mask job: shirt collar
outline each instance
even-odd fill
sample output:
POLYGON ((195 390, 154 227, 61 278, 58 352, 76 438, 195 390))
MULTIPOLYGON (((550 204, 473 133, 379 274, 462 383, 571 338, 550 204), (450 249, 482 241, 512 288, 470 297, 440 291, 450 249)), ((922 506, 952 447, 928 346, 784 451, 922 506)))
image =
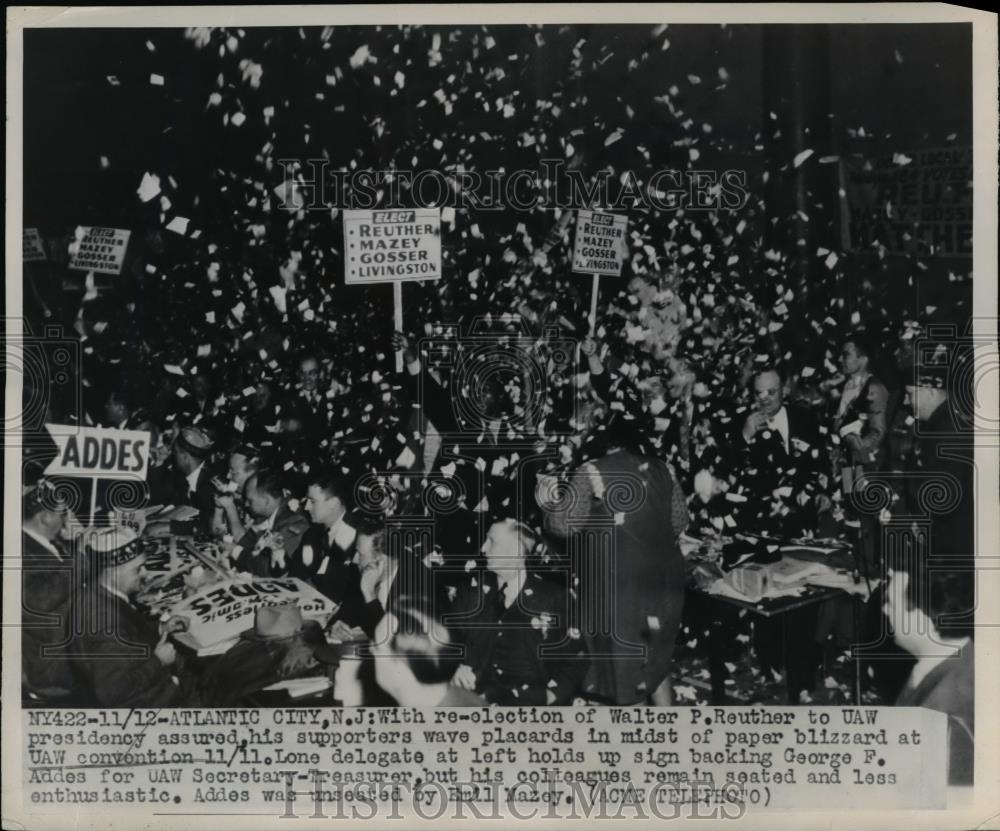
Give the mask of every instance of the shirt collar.
POLYGON ((204 463, 200 463, 197 468, 185 477, 188 484, 189 492, 193 492, 197 489, 198 478, 204 466, 204 463))
POLYGON ((358 532, 350 525, 346 522, 346 512, 341 518, 328 529, 327 536, 328 541, 331 545, 335 544, 340 548, 345 551, 353 544, 358 532))
POLYGON ((31 528, 23 527, 23 532, 40 544, 47 550, 54 555, 57 559, 61 561, 62 557, 52 542, 44 538, 31 528))

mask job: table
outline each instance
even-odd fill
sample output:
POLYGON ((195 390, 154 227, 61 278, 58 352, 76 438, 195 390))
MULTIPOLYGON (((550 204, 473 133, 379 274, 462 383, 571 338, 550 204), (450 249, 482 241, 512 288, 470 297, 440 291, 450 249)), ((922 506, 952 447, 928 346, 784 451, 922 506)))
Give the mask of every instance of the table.
MULTIPOLYGON (((788 617, 789 613, 847 595, 853 599, 852 605, 855 633, 860 631, 860 611, 863 605, 861 597, 836 588, 807 586, 801 595, 765 599, 758 601, 744 600, 708 592, 703 589, 688 587, 687 598, 702 603, 718 603, 753 614, 764 619, 775 619, 780 622, 782 637, 782 655, 785 661, 788 698, 790 704, 799 704, 789 668, 788 617)), ((713 704, 722 705, 726 703, 722 646, 724 634, 722 621, 712 614, 709 630, 709 666, 713 704)), ((861 660, 855 657, 853 692, 852 699, 854 704, 860 704, 861 688, 861 660)))

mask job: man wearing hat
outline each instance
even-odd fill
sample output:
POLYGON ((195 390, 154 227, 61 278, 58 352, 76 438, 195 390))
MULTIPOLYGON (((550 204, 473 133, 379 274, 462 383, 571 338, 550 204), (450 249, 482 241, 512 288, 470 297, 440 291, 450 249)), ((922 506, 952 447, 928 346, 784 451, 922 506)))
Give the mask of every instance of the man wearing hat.
POLYGON ((49 653, 65 640, 66 620, 62 613, 68 605, 74 582, 74 565, 70 554, 58 547, 57 542, 66 526, 69 513, 65 497, 51 481, 43 478, 27 491, 24 498, 24 519, 22 529, 22 678, 26 700, 56 703, 69 695, 72 682, 68 666, 63 657, 49 653))
POLYGON ((211 481, 213 475, 209 468, 209 462, 214 446, 214 441, 208 432, 199 427, 186 427, 181 429, 174 442, 172 449, 172 463, 150 473, 151 501, 155 504, 189 505, 199 510, 195 529, 176 529, 177 533, 194 530, 210 533, 214 514, 216 490, 211 481))
POLYGON ((175 618, 159 626, 132 603, 140 588, 145 555, 136 531, 126 528, 115 528, 92 535, 86 544, 88 584, 67 614, 72 614, 77 631, 70 644, 73 671, 81 706, 114 707, 157 707, 193 703, 184 693, 177 678, 172 673, 178 658, 168 636, 183 627, 183 621, 175 618))
POLYGON ((907 398, 916 419, 915 432, 914 475, 909 479, 906 500, 907 514, 929 516, 931 525, 931 554, 972 559, 975 523, 972 428, 968 413, 963 413, 948 384, 949 378, 971 377, 971 372, 962 372, 961 360, 972 361, 972 354, 952 356, 944 345, 917 357, 905 376, 907 398), (937 499, 937 490, 948 494, 937 499), (940 489, 933 485, 936 479, 940 484, 940 489))

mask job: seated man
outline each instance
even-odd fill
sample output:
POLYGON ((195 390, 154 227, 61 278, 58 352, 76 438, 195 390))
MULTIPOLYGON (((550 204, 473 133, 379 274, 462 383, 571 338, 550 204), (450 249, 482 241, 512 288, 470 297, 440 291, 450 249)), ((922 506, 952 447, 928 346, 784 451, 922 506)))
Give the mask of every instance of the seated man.
POLYGON ((360 590, 358 569, 353 563, 358 532, 349 521, 348 510, 350 487, 346 480, 335 472, 317 471, 313 475, 307 489, 306 510, 313 523, 304 540, 299 556, 293 558, 289 574, 309 581, 321 592, 336 603, 341 604, 340 619, 351 618, 363 602, 360 590))
POLYGON ((137 534, 130 529, 112 529, 92 536, 86 547, 88 584, 65 614, 73 614, 77 630, 69 645, 75 682, 81 705, 107 708, 156 707, 195 703, 185 693, 171 670, 178 658, 168 636, 179 628, 177 618, 159 626, 132 603, 139 590, 145 556, 137 534))
POLYGON ((971 617, 974 606, 973 572, 952 570, 931 571, 922 565, 897 565, 890 573, 884 609, 897 643, 918 659, 896 702, 897 706, 924 707, 948 714, 948 783, 954 785, 973 785, 975 692, 974 663, 971 617), (969 621, 954 620, 968 614, 969 621))
POLYGON ((200 511, 194 523, 171 523, 170 532, 180 534, 200 532, 211 533, 215 509, 216 487, 212 484, 211 457, 215 442, 207 432, 197 427, 187 427, 180 430, 172 446, 172 460, 162 467, 151 469, 149 478, 151 503, 159 505, 189 505, 200 511))
POLYGON ((284 576, 289 571, 289 563, 296 558, 304 536, 309 527, 308 519, 302 514, 292 510, 287 503, 280 474, 275 470, 263 469, 250 476, 244 487, 245 502, 253 522, 240 539, 233 551, 236 568, 259 577, 271 577, 284 576))
POLYGON ((527 561, 536 544, 536 537, 530 529, 511 518, 492 524, 482 550, 486 560, 487 577, 481 586, 475 580, 456 599, 455 612, 444 621, 454 627, 465 644, 465 658, 452 680, 458 687, 480 693, 491 703, 506 705, 568 704, 581 685, 589 662, 580 632, 571 628, 572 592, 567 585, 545 579, 529 570, 527 561))
POLYGON ((258 470, 260 461, 258 451, 250 445, 240 445, 233 449, 229 457, 228 477, 224 485, 225 490, 218 489, 215 498, 216 510, 213 525, 218 534, 228 534, 234 539, 240 539, 246 532, 246 517, 240 504, 246 481, 258 470))
POLYGON ((24 520, 22 528, 22 676, 25 692, 30 700, 46 702, 65 700, 70 695, 71 681, 69 666, 64 658, 50 653, 65 640, 67 621, 61 616, 68 606, 74 583, 74 566, 71 555, 56 545, 67 523, 69 511, 56 486, 46 479, 40 479, 24 497, 24 520))
POLYGON ((818 423, 809 411, 798 407, 784 405, 785 379, 780 370, 772 368, 756 371, 753 381, 754 408, 743 421, 740 435, 735 438, 734 468, 741 472, 740 480, 749 493, 756 495, 753 508, 757 527, 742 529, 748 532, 758 531, 785 538, 798 536, 808 531, 816 532, 818 514, 830 511, 831 501, 824 491, 822 473, 827 461, 818 423))

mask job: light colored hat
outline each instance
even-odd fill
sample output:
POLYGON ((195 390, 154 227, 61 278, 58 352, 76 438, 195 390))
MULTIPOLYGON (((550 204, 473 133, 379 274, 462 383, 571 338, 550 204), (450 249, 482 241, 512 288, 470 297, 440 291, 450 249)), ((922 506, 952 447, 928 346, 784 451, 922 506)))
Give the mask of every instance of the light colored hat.
POLYGON ((94 535, 87 541, 87 553, 94 558, 104 567, 114 567, 127 563, 143 554, 143 550, 138 533, 133 529, 124 527, 110 529, 94 535))
POLYGON ((254 628, 246 635, 256 639, 283 639, 296 636, 304 629, 305 623, 301 610, 296 603, 287 603, 282 605, 262 606, 255 610, 254 621, 254 628))
POLYGON ((213 450, 214 442, 210 435, 204 429, 197 427, 186 427, 181 429, 176 441, 183 449, 197 456, 202 457, 207 455, 213 450))

